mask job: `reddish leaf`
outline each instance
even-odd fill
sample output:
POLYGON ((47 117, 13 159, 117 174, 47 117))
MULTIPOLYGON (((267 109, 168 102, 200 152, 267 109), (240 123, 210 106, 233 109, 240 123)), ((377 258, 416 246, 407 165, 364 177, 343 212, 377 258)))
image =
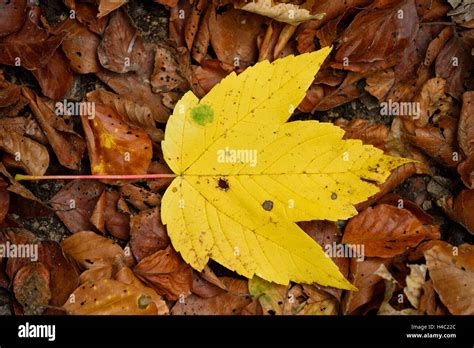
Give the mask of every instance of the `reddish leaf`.
POLYGON ((21 93, 20 87, 10 82, 6 81, 1 70, 0 71, 0 109, 17 103, 20 97, 20 91, 21 93))
POLYGON ((34 262, 24 266, 17 272, 13 281, 13 291, 18 302, 23 306, 24 314, 28 315, 37 314, 41 314, 44 310, 43 306, 48 305, 51 298, 51 291, 49 287, 50 279, 50 274, 47 268, 42 263, 34 262))
POLYGON ((454 201, 454 218, 465 227, 472 234, 474 234, 474 189, 469 190, 464 190, 459 193, 456 197, 454 201))
POLYGON ((422 240, 439 238, 439 232, 436 226, 423 225, 412 213, 407 210, 384 204, 379 204, 373 208, 369 207, 358 215, 352 218, 346 226, 342 242, 346 244, 359 244, 364 245, 364 251, 366 256, 373 257, 392 257, 396 255, 404 253, 410 247, 414 247, 419 244, 422 240))
POLYGON ((74 180, 62 188, 51 200, 51 206, 55 209, 58 216, 72 233, 87 230, 94 229, 93 224, 89 221, 96 203, 104 189, 104 185, 97 181, 88 181, 74 180))
POLYGON ((470 188, 474 187, 474 117, 472 116, 474 113, 474 92, 466 92, 463 96, 463 102, 459 121, 457 137, 458 137, 459 147, 467 158, 466 160, 459 165, 457 169, 465 185, 470 188))
POLYGON ((144 258, 153 254, 158 251, 166 248, 170 242, 166 232, 166 228, 161 221, 159 208, 152 209, 143 211, 131 218, 131 228, 130 232, 131 236, 130 242, 132 253, 139 262, 144 258))
POLYGON ((385 125, 381 124, 374 124, 366 120, 360 119, 354 119, 350 121, 340 118, 336 120, 335 124, 345 130, 344 139, 358 139, 362 140, 364 144, 369 144, 379 148, 383 150, 385 147, 385 141, 388 135, 389 131, 385 125))
POLYGON ((123 240, 128 239, 130 232, 130 213, 126 204, 117 191, 103 191, 91 217, 91 220, 94 224, 101 232, 105 233, 106 230, 115 237, 123 240))
POLYGON ((0 4, 0 37, 2 37, 15 32, 21 28, 26 18, 26 10, 27 0, 12 0, 10 1, 2 1, 0 4))
POLYGON ((99 12, 97 16, 99 18, 106 16, 106 15, 124 5, 128 0, 99 0, 99 12))
POLYGON ((138 264, 134 270, 135 274, 143 281, 154 289, 159 295, 163 295, 170 300, 176 300, 182 297, 188 296, 192 287, 192 270, 190 266, 184 262, 179 254, 170 246, 142 259, 138 264))

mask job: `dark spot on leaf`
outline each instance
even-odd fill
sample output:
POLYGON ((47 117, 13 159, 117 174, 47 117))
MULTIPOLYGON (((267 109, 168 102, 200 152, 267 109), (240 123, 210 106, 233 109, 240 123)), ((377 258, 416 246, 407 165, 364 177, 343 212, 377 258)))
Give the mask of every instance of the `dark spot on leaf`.
POLYGON ((273 202, 268 200, 267 200, 262 203, 262 205, 263 209, 267 211, 271 211, 273 208, 273 202))

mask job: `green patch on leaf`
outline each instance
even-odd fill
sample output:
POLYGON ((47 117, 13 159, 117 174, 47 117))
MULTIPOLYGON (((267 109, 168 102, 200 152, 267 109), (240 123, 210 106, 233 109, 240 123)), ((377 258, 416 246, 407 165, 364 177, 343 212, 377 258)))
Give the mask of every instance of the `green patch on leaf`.
POLYGON ((205 125, 212 122, 214 118, 214 113, 212 109, 209 105, 204 104, 200 104, 192 109, 191 112, 191 116, 194 121, 200 125, 204 126, 205 125))

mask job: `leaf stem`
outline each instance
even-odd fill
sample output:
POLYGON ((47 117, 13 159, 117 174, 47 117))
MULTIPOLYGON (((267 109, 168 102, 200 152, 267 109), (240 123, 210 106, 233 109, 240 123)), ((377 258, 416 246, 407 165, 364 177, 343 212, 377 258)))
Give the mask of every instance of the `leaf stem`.
POLYGON ((134 180, 153 179, 172 178, 176 177, 176 174, 154 174, 132 175, 48 175, 40 176, 30 175, 16 174, 14 179, 18 181, 23 180, 28 180, 32 181, 41 180, 134 180))

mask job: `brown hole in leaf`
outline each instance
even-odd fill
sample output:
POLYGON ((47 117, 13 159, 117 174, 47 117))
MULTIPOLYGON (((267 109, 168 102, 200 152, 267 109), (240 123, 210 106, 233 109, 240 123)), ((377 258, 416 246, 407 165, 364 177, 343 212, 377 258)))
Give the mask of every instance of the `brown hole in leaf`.
POLYGON ((228 191, 229 187, 230 187, 227 179, 223 178, 219 178, 218 181, 218 188, 224 191, 224 192, 228 191))
POLYGON ((273 208, 273 202, 268 200, 267 200, 262 203, 262 205, 263 209, 267 211, 271 211, 273 208))

